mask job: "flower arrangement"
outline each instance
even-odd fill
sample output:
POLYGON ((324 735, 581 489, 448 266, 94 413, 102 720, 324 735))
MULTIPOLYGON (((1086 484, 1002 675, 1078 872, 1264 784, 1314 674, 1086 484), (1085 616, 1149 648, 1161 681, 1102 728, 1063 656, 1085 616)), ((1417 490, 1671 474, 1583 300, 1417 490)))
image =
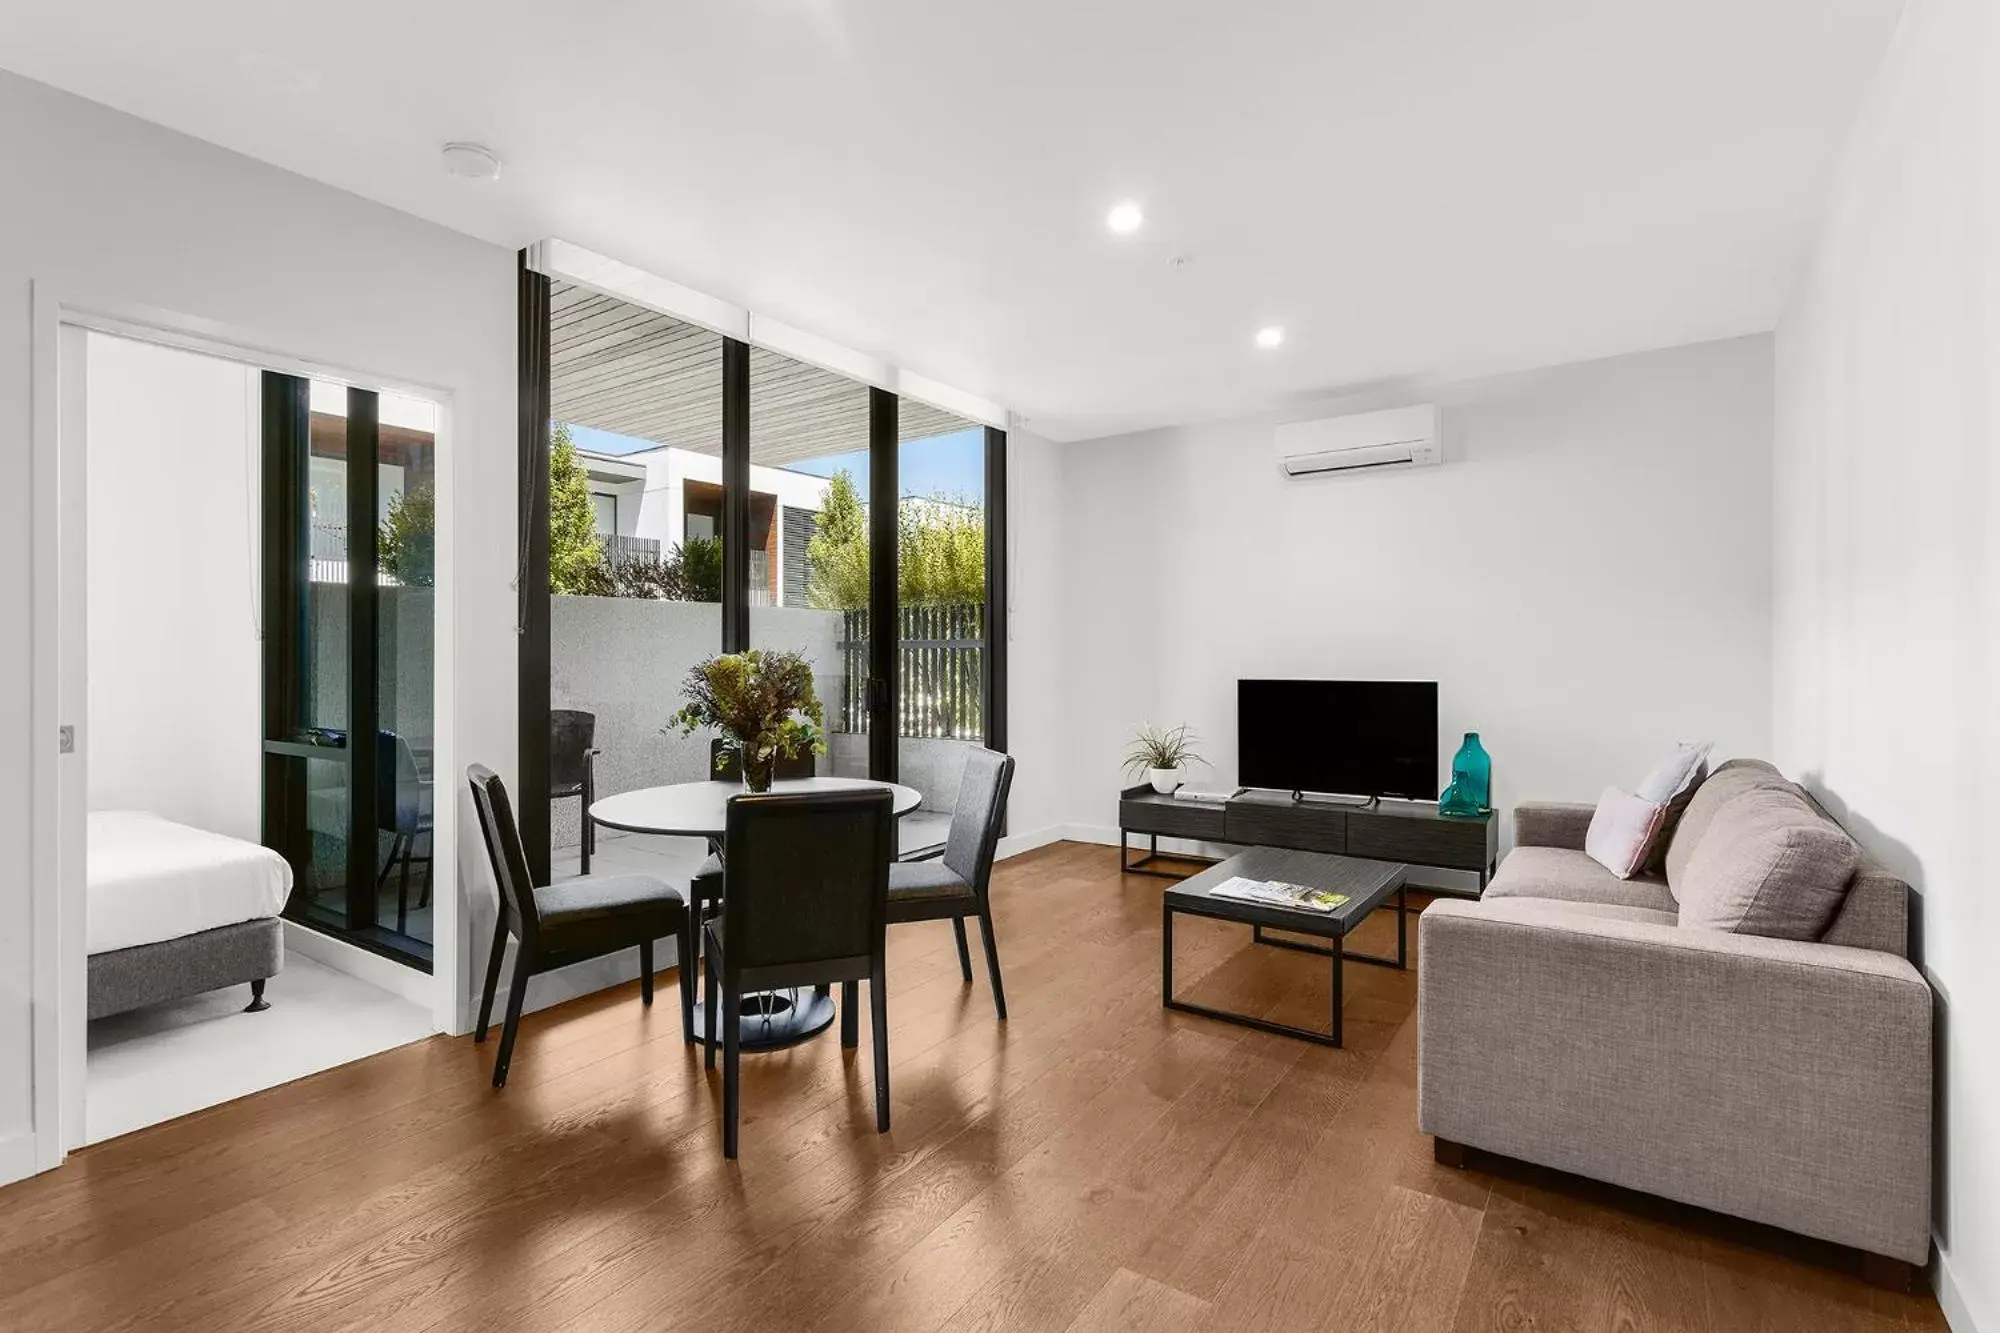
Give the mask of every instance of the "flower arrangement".
POLYGON ((778 757, 795 758, 807 753, 825 753, 823 709, 814 687, 810 661, 796 652, 763 652, 753 649, 742 653, 718 655, 693 666, 682 683, 687 702, 669 719, 668 727, 687 735, 704 728, 718 729, 739 759, 746 787, 755 793, 769 790, 778 757))

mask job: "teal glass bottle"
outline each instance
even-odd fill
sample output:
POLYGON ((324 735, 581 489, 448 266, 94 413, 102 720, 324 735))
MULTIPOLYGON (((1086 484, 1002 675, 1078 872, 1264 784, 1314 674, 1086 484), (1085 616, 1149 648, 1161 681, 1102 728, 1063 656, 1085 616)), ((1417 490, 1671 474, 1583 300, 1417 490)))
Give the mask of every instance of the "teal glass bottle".
POLYGON ((1476 732, 1465 733, 1463 741, 1452 762, 1451 782, 1440 799, 1439 812, 1445 816, 1474 817, 1486 814, 1490 809, 1491 779, 1491 761, 1476 732))

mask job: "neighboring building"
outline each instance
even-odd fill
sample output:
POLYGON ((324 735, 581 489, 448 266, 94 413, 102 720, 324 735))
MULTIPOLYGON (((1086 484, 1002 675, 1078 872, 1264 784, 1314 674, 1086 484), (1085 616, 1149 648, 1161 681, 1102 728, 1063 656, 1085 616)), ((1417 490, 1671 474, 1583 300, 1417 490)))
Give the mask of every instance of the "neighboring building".
MULTIPOLYGON (((662 555, 690 537, 710 538, 719 534, 722 508, 721 458, 713 455, 667 445, 617 456, 581 449, 576 454, 588 473, 599 533, 605 536, 611 555, 662 555)), ((829 483, 826 477, 780 468, 752 465, 750 508, 752 605, 807 606, 805 546, 810 539, 829 483)))

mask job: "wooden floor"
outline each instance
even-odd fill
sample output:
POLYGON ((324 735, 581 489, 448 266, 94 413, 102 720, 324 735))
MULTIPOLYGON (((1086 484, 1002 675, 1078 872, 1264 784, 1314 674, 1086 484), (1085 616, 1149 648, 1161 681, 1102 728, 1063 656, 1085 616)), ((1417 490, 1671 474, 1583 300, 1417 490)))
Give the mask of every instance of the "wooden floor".
MULTIPOLYGON (((680 1041, 674 990, 644 1010, 633 985, 529 1018, 504 1093, 488 1087, 492 1045, 436 1038, 78 1153, 60 1170, 0 1192, 0 1329, 408 1330, 1355 1329, 1943 1329, 1934 1301, 1885 1295, 1827 1266, 1840 1256, 1522 1166, 1460 1172, 1436 1166, 1415 1121, 1414 973, 1348 968, 1347 1049, 1332 1050, 1162 1011, 1159 994, 1159 880, 1119 875, 1113 849, 1061 843, 1000 865, 995 892, 1012 1021, 996 1023, 984 978, 964 988, 946 924, 897 927, 890 937, 894 1131, 874 1134, 867 1050, 844 1055, 832 1033, 789 1052, 745 1057, 742 1159, 724 1163, 717 1124, 719 1084, 680 1041)), ((1243 930, 1184 919, 1176 977, 1203 999, 1310 1022, 1324 1014, 1327 980, 1317 959, 1249 944, 1243 930)), ((1391 915, 1378 913, 1359 946, 1393 949, 1391 915)))

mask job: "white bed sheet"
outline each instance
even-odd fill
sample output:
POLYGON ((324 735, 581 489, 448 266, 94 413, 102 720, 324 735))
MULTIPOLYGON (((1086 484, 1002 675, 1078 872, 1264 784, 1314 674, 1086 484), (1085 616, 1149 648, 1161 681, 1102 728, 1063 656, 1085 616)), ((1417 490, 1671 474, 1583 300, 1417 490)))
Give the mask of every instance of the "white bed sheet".
POLYGON ((146 811, 98 811, 89 813, 87 860, 87 953, 94 954, 153 943, 240 922, 279 915, 292 888, 292 871, 285 859, 269 849, 239 839, 183 825, 146 811))

